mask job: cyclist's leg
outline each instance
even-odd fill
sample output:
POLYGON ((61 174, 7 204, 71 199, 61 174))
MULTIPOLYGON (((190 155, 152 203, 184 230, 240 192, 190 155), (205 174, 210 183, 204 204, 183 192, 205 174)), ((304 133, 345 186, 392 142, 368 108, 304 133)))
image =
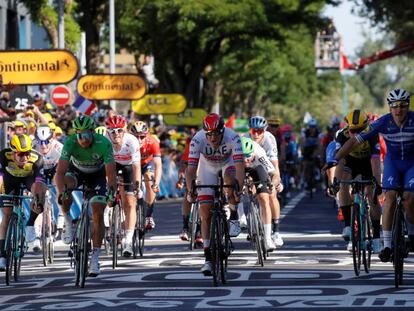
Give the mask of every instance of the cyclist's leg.
MULTIPOLYGON (((343 230, 342 235, 345 241, 349 241, 351 231, 350 225, 351 223, 351 215, 352 199, 350 193, 350 186, 345 184, 340 184, 340 188, 338 194, 338 199, 339 207, 341 210, 344 220, 344 226, 343 230)), ((351 165, 348 160, 348 162, 341 161, 338 165, 335 170, 335 177, 339 180, 348 180, 352 179, 354 166, 351 167, 351 165)), ((347 246, 352 247, 350 241, 347 246)))
MULTIPOLYGON (((236 198, 234 192, 233 188, 225 188, 224 190, 228 196, 230 213, 229 222, 229 234, 231 237, 235 237, 239 235, 241 231, 240 224, 238 217, 237 207, 240 198, 236 198)), ((222 172, 224 183, 226 185, 238 185, 235 175, 236 175, 236 168, 232 162, 223 167, 222 172)))
POLYGON ((47 186, 43 181, 34 181, 33 178, 28 178, 26 181, 26 187, 38 201, 32 200, 30 204, 31 210, 29 218, 26 225, 26 234, 27 242, 31 242, 34 241, 34 246, 33 244, 34 251, 39 251, 41 245, 40 241, 41 235, 41 227, 37 224, 35 227, 35 222, 39 215, 43 210, 44 203, 47 186))
POLYGON ((76 188, 78 184, 79 176, 75 171, 70 169, 66 174, 64 178, 65 188, 67 192, 67 196, 63 198, 61 202, 59 202, 60 206, 60 210, 62 211, 64 219, 64 228, 62 234, 62 239, 65 244, 70 244, 72 240, 73 234, 73 229, 72 218, 70 215, 70 210, 73 200, 71 193, 71 190, 76 188))
POLYGON ((123 247, 123 255, 129 257, 132 253, 132 241, 135 227, 136 223, 136 205, 137 203, 136 198, 136 194, 134 193, 133 176, 132 166, 124 166, 122 170, 123 182, 127 185, 120 187, 120 191, 122 203, 122 207, 125 212, 125 239, 123 247))
POLYGON ((182 202, 182 208, 183 226, 182 231, 179 236, 181 240, 186 241, 188 240, 189 224, 189 219, 191 208, 191 203, 186 200, 187 194, 188 194, 187 189, 185 189, 184 198, 182 202))
POLYGON ((408 233, 410 242, 410 251, 414 251, 414 181, 414 163, 409 163, 406 167, 404 179, 404 184, 403 205, 406 212, 406 218, 408 223, 407 228, 408 233))
POLYGON ((156 194, 152 189, 153 180, 154 178, 153 165, 150 164, 144 167, 142 171, 143 177, 144 175, 145 187, 146 191, 145 192, 145 200, 147 204, 146 217, 146 228, 148 229, 152 229, 155 227, 155 223, 153 217, 153 211, 155 202, 156 194))

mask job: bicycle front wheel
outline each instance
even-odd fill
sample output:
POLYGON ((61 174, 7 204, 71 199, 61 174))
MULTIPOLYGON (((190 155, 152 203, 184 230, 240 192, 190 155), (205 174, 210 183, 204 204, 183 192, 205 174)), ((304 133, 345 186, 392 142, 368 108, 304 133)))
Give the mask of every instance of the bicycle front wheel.
POLYGON ((405 243, 404 216, 401 208, 397 206, 396 210, 394 214, 393 235, 393 254, 394 276, 394 280, 396 289, 403 284, 403 271, 404 267, 405 247, 405 243))
POLYGON ((250 221, 251 229, 251 241, 253 248, 257 253, 258 261, 259 265, 264 266, 264 262, 263 255, 261 239, 259 227, 260 218, 257 212, 257 206, 252 202, 251 201, 250 208, 250 215, 251 223, 250 221))
MULTIPOLYGON (((370 218, 368 214, 363 217, 363 226, 364 224, 363 230, 364 244, 363 255, 363 259, 364 269, 366 273, 370 272, 371 261, 372 251, 372 227, 370 218)), ((366 210, 366 214, 370 211, 366 210)))
POLYGON ((48 259, 49 255, 48 240, 49 230, 48 221, 49 215, 46 215, 50 212, 49 211, 46 207, 43 212, 42 215, 42 228, 41 237, 42 253, 43 265, 46 267, 49 261, 48 259))
POLYGON ((213 212, 211 219, 210 236, 210 246, 211 254, 212 268, 213 284, 216 288, 220 281, 220 276, 221 276, 220 272, 221 252, 221 237, 219 217, 216 212, 213 212))
POLYGON ((198 228, 198 219, 199 217, 198 204, 197 202, 192 204, 191 209, 190 216, 191 214, 191 221, 190 240, 190 250, 192 250, 197 247, 196 246, 195 243, 197 242, 195 241, 196 237, 198 228))
POLYGON ((139 199, 141 200, 138 200, 137 211, 137 216, 136 227, 134 232, 133 243, 133 254, 135 260, 138 256, 142 257, 144 253, 145 239, 145 207, 143 199, 139 199))
POLYGON ((117 204, 113 207, 112 222, 112 234, 111 238, 112 256, 112 268, 114 269, 117 267, 118 253, 119 231, 119 205, 117 204))
POLYGON ((12 273, 14 264, 16 248, 15 237, 16 218, 14 214, 12 214, 10 218, 9 225, 8 224, 6 243, 5 247, 6 257, 6 273, 5 277, 6 285, 10 285, 10 281, 12 277, 12 273))
POLYGON ((361 207, 357 204, 354 204, 353 207, 352 211, 351 224, 351 232, 352 252, 354 269, 356 276, 359 276, 361 267, 361 238, 360 233, 361 229, 359 209, 361 207))
POLYGON ((85 214, 82 221, 81 228, 81 233, 79 247, 80 252, 79 256, 80 274, 80 284, 81 288, 84 288, 87 275, 88 271, 88 267, 89 245, 89 218, 88 211, 84 211, 85 214))
POLYGON ((23 224, 18 221, 16 222, 15 231, 15 239, 16 247, 14 263, 14 280, 17 282, 20 276, 21 264, 21 260, 24 255, 25 247, 25 241, 23 224))

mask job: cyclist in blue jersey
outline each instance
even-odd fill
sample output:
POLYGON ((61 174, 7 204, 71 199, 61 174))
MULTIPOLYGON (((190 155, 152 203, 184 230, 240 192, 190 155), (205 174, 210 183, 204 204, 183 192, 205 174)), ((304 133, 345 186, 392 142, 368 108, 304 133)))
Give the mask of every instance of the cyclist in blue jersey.
POLYGON ((387 152, 384 161, 384 169, 382 183, 383 189, 386 190, 383 217, 383 231, 384 247, 379 256, 382 262, 389 262, 392 253, 391 246, 393 213, 394 213, 397 189, 401 187, 404 189, 403 199, 403 203, 406 213, 406 218, 409 224, 408 229, 411 250, 413 249, 414 243, 414 209, 410 208, 414 206, 414 112, 409 111, 410 95, 408 92, 402 89, 394 89, 388 94, 387 101, 390 109, 390 113, 383 116, 370 125, 370 131, 366 133, 362 133, 351 139, 336 153, 336 161, 342 158, 346 155, 354 148, 378 133, 382 134, 386 144, 387 152))

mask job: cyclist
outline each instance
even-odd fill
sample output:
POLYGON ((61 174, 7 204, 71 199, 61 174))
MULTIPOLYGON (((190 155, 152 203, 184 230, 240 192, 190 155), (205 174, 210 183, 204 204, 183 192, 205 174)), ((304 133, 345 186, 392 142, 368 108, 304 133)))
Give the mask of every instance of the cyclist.
MULTIPOLYGON (((350 180, 361 174, 363 180, 368 180, 374 177, 379 181, 381 180, 381 171, 379 155, 379 136, 377 134, 372 136, 362 144, 352 150, 336 168, 335 175, 339 180, 350 180)), ((362 135, 368 131, 369 121, 367 114, 359 109, 355 109, 349 113, 345 118, 347 125, 345 128, 339 131, 336 137, 337 149, 344 145, 349 139, 359 134, 362 135)), ((350 192, 349 185, 341 184, 338 194, 339 205, 344 219, 344 227, 342 235, 345 241, 349 241, 347 249, 352 251, 352 243, 349 239, 351 232, 351 216, 352 200, 350 192)), ((381 207, 376 203, 374 203, 373 197, 372 186, 366 186, 365 191, 367 195, 370 208, 370 212, 373 228, 373 250, 376 254, 381 250, 380 235, 380 229, 381 207)))
POLYGON ((292 133, 292 127, 288 124, 286 124, 281 127, 283 140, 280 145, 280 150, 278 149, 280 155, 279 158, 280 159, 279 163, 282 176, 281 176, 284 188, 283 191, 286 192, 286 197, 289 198, 290 194, 291 186, 296 186, 297 174, 298 153, 296 144, 294 136, 292 133))
POLYGON ((341 159, 357 146, 374 136, 380 133, 384 139, 386 144, 387 150, 384 161, 384 167, 382 185, 385 190, 385 200, 383 210, 383 237, 384 247, 379 256, 380 260, 384 262, 389 262, 392 252, 391 247, 393 215, 395 206, 397 191, 399 188, 403 188, 403 205, 405 209, 407 222, 412 225, 407 226, 411 245, 413 245, 414 239, 413 225, 414 223, 414 212, 412 208, 414 204, 414 163, 414 112, 409 111, 410 94, 403 89, 398 88, 391 91, 387 97, 387 103, 391 112, 383 116, 371 124, 369 132, 359 134, 348 141, 338 152, 336 156, 337 161, 341 159))
POLYGON ((146 213, 145 225, 147 230, 155 229, 155 222, 153 216, 153 212, 156 195, 160 190, 159 186, 162 172, 162 165, 160 148, 160 144, 149 132, 148 125, 142 121, 137 121, 132 126, 130 130, 133 135, 138 138, 141 145, 140 149, 141 157, 141 172, 144 177, 145 187, 146 187, 145 198, 148 207, 146 213))
MULTIPOLYGON (((216 113, 210 113, 203 119, 203 129, 197 132, 191 140, 187 171, 186 172, 186 186, 189 194, 188 198, 190 202, 194 200, 190 197, 193 192, 192 186, 195 179, 202 185, 210 185, 217 184, 218 175, 221 170, 225 185, 235 185, 237 189, 225 188, 229 198, 229 206, 234 214, 236 207, 240 200, 240 194, 244 181, 244 171, 243 154, 240 137, 232 130, 224 126, 224 119, 216 113)), ((205 262, 200 271, 206 276, 210 276, 212 268, 210 246, 210 222, 211 216, 210 211, 213 207, 214 193, 214 189, 203 188, 198 191, 198 198, 200 205, 201 228, 204 248, 205 262)))
POLYGON ((256 185, 256 191, 260 206, 265 238, 265 247, 267 251, 272 251, 276 249, 276 246, 272 238, 272 233, 271 212, 269 199, 270 189, 274 186, 269 177, 275 178, 275 168, 268 158, 264 149, 258 144, 251 139, 246 137, 242 137, 241 140, 243 153, 244 155, 245 170, 252 178, 256 185))
POLYGON ((276 192, 283 192, 283 185, 281 184, 279 168, 277 143, 275 137, 270 132, 266 131, 268 125, 266 119, 261 116, 254 116, 249 119, 249 132, 246 136, 256 142, 266 151, 266 155, 273 165, 275 169, 274 178, 272 178, 273 188, 270 194, 270 204, 272 216, 272 237, 277 247, 281 247, 284 243, 280 231, 280 206, 276 192))
MULTIPOLYGON (((19 194, 19 189, 23 186, 32 193, 33 196, 39 198, 38 205, 32 199, 31 208, 36 215, 41 212, 41 205, 43 207, 46 188, 43 172, 43 160, 41 155, 36 151, 32 149, 32 142, 29 136, 25 134, 15 134, 10 141, 10 147, 3 149, 0 153, 0 172, 3 176, 2 194, 19 194)), ((2 209, 3 215, 0 225, 0 270, 4 270, 6 265, 6 260, 4 251, 6 232, 12 210, 13 204, 13 200, 3 199, 3 207, 9 207, 2 209)), ((30 217, 28 221, 29 226, 34 224, 35 217, 30 217)))
POLYGON ((130 257, 132 253, 132 242, 136 221, 136 193, 140 188, 141 176, 140 153, 140 144, 136 137, 129 133, 126 133, 126 127, 127 123, 125 118, 121 116, 116 115, 106 119, 106 126, 108 135, 112 143, 117 172, 122 171, 122 182, 129 185, 119 186, 120 190, 122 205, 122 207, 125 211, 125 238, 122 242, 122 253, 124 257, 130 257))
POLYGON ((116 169, 111 142, 105 137, 94 132, 95 126, 93 120, 88 116, 82 115, 73 120, 73 127, 76 134, 71 136, 65 141, 60 159, 58 163, 55 178, 59 200, 62 204, 65 220, 65 228, 63 232, 63 239, 64 243, 69 244, 73 237, 72 221, 69 212, 72 202, 71 190, 76 188, 82 185, 88 188, 95 189, 95 193, 90 194, 89 200, 92 211, 92 230, 93 250, 90 263, 89 272, 89 276, 96 276, 100 274, 99 258, 102 242, 104 235, 104 224, 103 215, 107 202, 107 183, 109 202, 113 196, 116 187, 116 169), (64 191, 68 193, 64 195, 64 191))
MULTIPOLYGON (((51 183, 54 177, 56 171, 56 167, 62 151, 63 145, 53 138, 53 133, 48 125, 40 125, 36 130, 35 136, 36 138, 33 142, 33 148, 43 156, 44 168, 44 176, 47 183, 51 183)), ((41 228, 38 226, 34 227, 29 221, 26 227, 26 233, 27 241, 33 241, 33 251, 37 252, 41 250, 41 243, 40 239, 41 235, 41 228)), ((63 215, 60 211, 57 223, 57 229, 59 230, 63 229, 63 215)), ((32 211, 29 220, 37 217, 38 215, 32 211)))
MULTIPOLYGON (((315 190, 310 188, 312 183, 311 180, 313 177, 315 167, 319 165, 320 155, 319 143, 320 139, 319 136, 320 132, 318 126, 318 124, 316 120, 312 118, 308 122, 305 129, 303 129, 301 136, 301 142, 303 161, 303 178, 306 183, 306 189, 309 191, 313 191, 315 190)), ((311 186, 313 187, 316 185, 311 186)))

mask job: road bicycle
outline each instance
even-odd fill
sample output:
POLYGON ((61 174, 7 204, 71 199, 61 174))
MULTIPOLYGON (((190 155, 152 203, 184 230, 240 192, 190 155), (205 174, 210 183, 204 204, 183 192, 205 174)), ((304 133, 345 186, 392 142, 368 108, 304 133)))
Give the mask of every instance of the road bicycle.
POLYGON ((50 189, 54 185, 48 184, 48 189, 45 195, 45 201, 42 216, 41 238, 42 252, 43 265, 46 266, 49 264, 53 264, 54 260, 54 234, 53 230, 55 221, 53 205, 52 200, 52 195, 50 189))
POLYGON ((209 188, 214 190, 214 204, 211 210, 210 241, 210 245, 212 264, 213 285, 217 287, 220 283, 225 284, 227 283, 227 274, 228 258, 233 248, 229 233, 228 224, 224 204, 226 201, 224 190, 224 188, 236 188, 232 185, 224 185, 224 180, 219 173, 218 184, 216 185, 196 185, 195 182, 192 186, 192 193, 196 193, 196 190, 202 188, 209 188))
POLYGON ((351 229, 350 240, 352 243, 352 251, 354 270, 356 276, 359 276, 361 268, 361 260, 362 262, 366 273, 370 272, 372 249, 372 225, 369 213, 369 206, 367 202, 367 197, 364 191, 366 186, 371 185, 374 187, 374 192, 375 194, 376 183, 375 179, 367 180, 358 180, 355 179, 351 180, 341 180, 339 183, 351 185, 351 192, 353 195, 353 203, 351 213, 351 229))
POLYGON ((10 194, 6 195, 0 195, 2 206, 5 207, 3 203, 5 199, 12 202, 13 209, 11 213, 6 235, 4 249, 6 257, 6 278, 5 276, 6 285, 9 285, 13 275, 15 281, 18 281, 20 275, 21 265, 21 260, 27 250, 27 246, 25 234, 25 228, 26 218, 23 205, 23 200, 28 199, 35 199, 35 205, 39 205, 38 199, 31 196, 24 195, 24 187, 20 187, 17 195, 10 194))
POLYGON ((406 243, 405 235, 407 231, 405 218, 403 204, 403 194, 404 190, 401 188, 397 189, 396 206, 394 212, 392 228, 392 259, 394 270, 394 281, 396 289, 403 284, 404 260, 408 255, 408 249, 406 243))

